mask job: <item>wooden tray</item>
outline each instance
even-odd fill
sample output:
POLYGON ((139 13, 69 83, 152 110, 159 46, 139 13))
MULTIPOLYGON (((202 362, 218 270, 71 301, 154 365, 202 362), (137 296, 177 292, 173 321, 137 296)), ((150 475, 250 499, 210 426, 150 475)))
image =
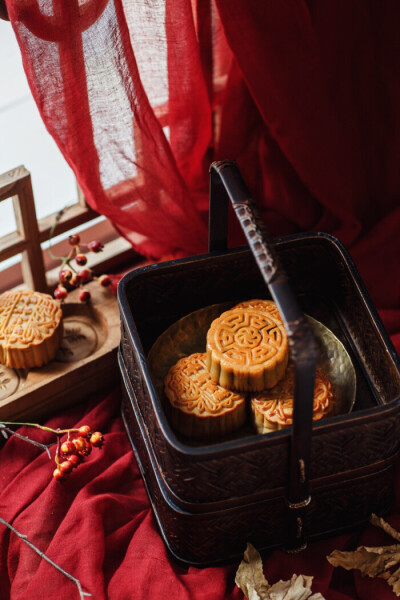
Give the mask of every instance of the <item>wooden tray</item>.
POLYGON ((87 305, 78 301, 78 289, 70 293, 63 306, 64 338, 55 360, 40 368, 29 370, 15 370, 0 365, 0 420, 39 420, 63 408, 77 403, 95 393, 109 389, 118 383, 120 377, 117 360, 117 350, 120 339, 120 320, 116 297, 107 289, 103 288, 96 282, 90 282, 84 287, 91 292, 91 302, 87 305))

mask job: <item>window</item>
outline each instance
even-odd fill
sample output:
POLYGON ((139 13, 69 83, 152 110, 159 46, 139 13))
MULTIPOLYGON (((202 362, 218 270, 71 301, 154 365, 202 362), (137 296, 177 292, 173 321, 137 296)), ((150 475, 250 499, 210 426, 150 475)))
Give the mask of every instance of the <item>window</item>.
MULTIPOLYGON (((115 255, 121 252, 125 255, 133 255, 130 245, 119 238, 110 224, 87 206, 79 190, 73 173, 45 128, 30 92, 23 68, 18 45, 10 23, 0 20, 0 80, 8 83, 0 87, 0 200, 0 248, 1 291, 22 282, 22 274, 27 282, 27 262, 33 258, 34 270, 38 268, 37 261, 42 262, 46 271, 59 265, 46 252, 40 253, 39 245, 46 250, 50 230, 59 211, 68 206, 57 227, 56 234, 64 234, 72 229, 79 231, 90 226, 84 237, 87 241, 96 238, 105 243, 111 241, 106 252, 92 257, 91 267, 95 268, 97 262, 107 263, 103 268, 115 263, 115 255), (38 226, 28 225, 29 231, 24 230, 22 215, 18 215, 19 201, 11 198, 16 188, 14 184, 18 182, 18 189, 24 189, 24 194, 31 195, 28 170, 30 172, 38 226), (37 246, 36 251, 31 248, 32 244, 37 246), (13 216, 16 208, 17 216, 13 216)), ((54 239, 54 254, 59 255, 65 253, 65 243, 58 247, 59 238, 54 239)), ((47 284, 51 285, 56 276, 50 274, 47 284)), ((25 215, 29 221, 31 213, 25 215)))

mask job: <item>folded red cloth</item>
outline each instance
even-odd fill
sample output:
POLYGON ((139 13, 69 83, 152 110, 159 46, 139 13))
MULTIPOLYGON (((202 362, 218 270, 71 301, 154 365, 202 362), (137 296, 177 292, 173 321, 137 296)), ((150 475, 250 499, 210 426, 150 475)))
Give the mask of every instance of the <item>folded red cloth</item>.
MULTIPOLYGON (((95 398, 51 418, 45 425, 54 428, 70 428, 87 424, 105 434, 105 443, 102 449, 95 449, 64 482, 56 482, 52 476, 54 464, 45 451, 13 436, 7 440, 0 452, 0 515, 59 566, 80 581, 84 592, 91 593, 96 600, 171 600, 239 600, 244 596, 234 582, 237 564, 216 568, 197 569, 180 567, 170 558, 159 534, 138 468, 120 416, 120 388, 101 399, 95 398)), ((333 549, 355 549, 360 543, 377 544, 393 543, 384 533, 369 525, 350 533, 311 544, 303 553, 288 555, 278 551, 263 556, 265 575, 270 583, 301 573, 314 576, 313 591, 322 593, 326 600, 372 599, 388 600, 395 598, 387 583, 378 579, 362 579, 357 572, 346 572, 342 569, 334 569, 325 558, 333 549)), ((77 586, 38 555, 13 532, 0 523, 0 599, 5 600, 42 600, 46 598, 61 600, 79 597, 77 586)), ((54 442, 54 435, 23 426, 19 432, 45 444, 54 442)), ((397 500, 388 519, 395 526, 400 526, 400 473, 396 483, 397 500)), ((385 316, 392 331, 400 323, 391 312, 385 316)), ((55 453, 54 445, 51 449, 52 460, 55 453)))
MULTIPOLYGON (((0 474, 1 487, 0 500, 0 517, 6 520, 58 565, 80 581, 84 591, 91 593, 95 600, 133 598, 178 598, 182 599, 241 598, 241 594, 234 584, 235 567, 201 570, 181 568, 170 561, 157 529, 135 459, 120 418, 120 389, 100 401, 96 399, 54 417, 45 424, 54 428, 67 428, 87 424, 105 433, 105 443, 102 449, 95 449, 64 482, 56 482, 52 476, 54 464, 45 451, 15 437, 8 439, 1 451, 0 474)), ((41 600, 45 597, 58 600, 79 598, 77 586, 45 561, 4 525, 0 524, 0 598, 16 600, 41 600)), ((54 435, 23 426, 19 432, 43 443, 54 442, 54 435)), ((50 451, 54 458, 55 447, 50 451)))

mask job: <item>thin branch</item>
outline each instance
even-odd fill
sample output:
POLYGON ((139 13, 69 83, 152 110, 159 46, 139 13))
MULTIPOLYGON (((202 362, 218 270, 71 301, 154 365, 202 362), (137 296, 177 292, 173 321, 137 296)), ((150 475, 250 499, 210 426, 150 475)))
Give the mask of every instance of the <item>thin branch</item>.
POLYGON ((56 435, 59 435, 67 433, 71 431, 76 432, 80 430, 78 429, 55 429, 35 423, 25 422, 13 422, 1 421, 0 423, 0 427, 3 425, 8 425, 27 426, 37 428, 44 431, 47 431, 56 435))
POLYGON ((20 439, 21 439, 26 442, 28 442, 46 451, 48 455, 49 459, 51 459, 51 455, 49 449, 49 445, 43 444, 32 439, 26 436, 24 436, 7 427, 2 423, 0 423, 0 427, 2 431, 5 431, 11 435, 15 436, 20 439))
POLYGON ((83 592, 82 587, 79 580, 74 577, 60 567, 50 559, 46 555, 27 539, 27 536, 19 532, 10 524, 6 521, 0 517, 0 522, 16 534, 20 538, 33 550, 42 558, 50 564, 57 570, 60 572, 77 586, 81 600, 84 600, 84 596, 91 596, 93 595, 87 592, 83 592))
POLYGON ((57 225, 62 216, 66 210, 67 210, 68 206, 66 206, 60 210, 57 214, 54 222, 50 230, 49 235, 49 244, 48 251, 50 256, 53 260, 58 259, 56 260, 61 260, 64 258, 54 255, 52 251, 52 238, 57 225))

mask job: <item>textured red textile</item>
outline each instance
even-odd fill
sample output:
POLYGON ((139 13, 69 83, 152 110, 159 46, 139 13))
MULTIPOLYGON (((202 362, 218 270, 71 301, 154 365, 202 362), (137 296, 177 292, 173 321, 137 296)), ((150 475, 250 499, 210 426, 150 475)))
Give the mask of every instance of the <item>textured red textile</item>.
MULTIPOLYGON (((179 566, 169 556, 157 528, 135 458, 120 417, 121 389, 117 389, 103 398, 89 398, 87 402, 55 415, 45 424, 51 428, 69 428, 89 424, 106 435, 103 449, 94 449, 89 457, 62 484, 53 480, 55 446, 51 451, 52 461, 42 449, 11 436, 0 450, 0 515, 59 566, 79 580, 84 592, 90 592, 95 600, 148 600, 154 598, 162 600, 243 600, 243 595, 234 582, 238 564, 215 568, 198 569, 179 566)), ((263 556, 265 575, 270 583, 290 579, 293 573, 313 575, 313 592, 321 592, 326 600, 394 600, 395 596, 383 580, 362 579, 358 572, 347 572, 342 569, 333 569, 325 557, 335 549, 352 550, 359 545, 385 545, 393 542, 386 534, 370 525, 350 533, 312 544, 301 554, 291 555, 276 551, 263 556)), ((0 600, 42 600, 43 596, 56 600, 68 600, 78 596, 77 586, 41 558, 10 530, 0 523, 0 600)), ((400 310, 380 310, 381 317, 399 354, 400 352, 400 310)), ((387 520, 400 531, 400 463, 395 480, 395 501, 387 520)), ((54 435, 24 426, 18 432, 43 443, 53 443, 54 435)), ((113 277, 113 286, 117 285, 118 277, 113 277)))
POLYGON ((400 238, 398 234, 400 222, 400 171, 397 166, 400 149, 400 129, 397 117, 400 98, 400 80, 396 73, 400 50, 397 28, 400 18, 400 5, 395 2, 344 0, 332 2, 291 2, 249 0, 245 2, 217 0, 223 26, 235 59, 231 71, 231 85, 227 85, 218 152, 220 158, 231 155, 238 161, 250 189, 263 210, 266 223, 274 235, 305 230, 320 230, 335 234, 351 252, 375 302, 382 307, 400 308, 400 238), (394 278, 386 277, 389 270, 394 278))
MULTIPOLYGON (((138 0, 7 0, 7 8, 20 45, 30 87, 46 124, 75 173, 90 204, 113 221, 118 229, 143 252, 158 258, 165 253, 192 254, 206 249, 207 169, 212 159, 235 158, 274 236, 306 230, 323 230, 337 235, 349 249, 398 351, 400 347, 400 79, 397 71, 400 58, 400 4, 395 0, 286 0, 217 0, 212 8, 205 0, 171 0, 149 3, 138 0)), ((206 600, 243 598, 234 584, 235 566, 202 570, 184 569, 170 561, 156 529, 144 488, 119 417, 119 391, 99 401, 95 399, 51 420, 53 427, 88 422, 108 435, 103 451, 91 455, 64 486, 51 481, 52 466, 44 453, 14 438, 0 451, 0 514, 82 583, 96 600, 153 599, 206 600)), ((385 534, 367 526, 354 533, 311 545, 304 553, 292 557, 276 551, 263 559, 268 580, 287 579, 294 572, 315 575, 313 590, 321 592, 327 600, 390 600, 395 597, 384 581, 360 579, 359 575, 331 568, 324 556, 335 548, 352 549, 359 543, 390 543, 385 534)), ((74 598, 75 587, 30 550, 20 539, 0 525, 0 599, 74 598)), ((400 528, 400 473, 396 480, 396 501, 388 521, 400 528)), ((237 244, 242 239, 233 220, 230 244, 237 244)))
MULTIPOLYGON (((0 451, 0 517, 9 522, 52 560, 80 581, 83 591, 91 593, 96 600, 147 600, 155 598, 162 600, 241 600, 243 595, 233 582, 238 564, 208 569, 183 568, 170 559, 159 534, 129 441, 125 434, 120 416, 120 388, 102 399, 92 398, 86 403, 54 416, 46 424, 51 427, 73 427, 89 424, 105 433, 105 446, 100 450, 94 449, 89 457, 62 484, 52 479, 54 465, 45 452, 12 436, 0 451)), ((311 544, 305 551, 297 555, 288 555, 278 551, 263 556, 265 575, 271 583, 301 573, 314 576, 313 592, 321 591, 326 600, 393 600, 395 596, 383 580, 363 580, 359 574, 331 568, 325 557, 334 549, 353 549, 360 543, 371 545, 392 543, 384 533, 368 525, 352 533, 311 544)), ((0 523, 0 599, 5 600, 40 600, 44 597, 54 600, 68 600, 79 597, 77 587, 39 556, 12 532, 0 523)), ((393 526, 400 528, 400 471, 396 480, 396 502, 388 519, 393 526)), ((17 431, 45 444, 55 439, 50 434, 25 427, 17 431)), ((54 459, 54 446, 51 452, 54 459)))
MULTIPOLYGON (((234 585, 234 567, 204 570, 184 569, 169 561, 162 541, 157 531, 143 484, 119 416, 120 394, 119 389, 99 403, 95 400, 51 419, 46 425, 65 428, 88 423, 104 432, 106 441, 102 450, 94 449, 89 457, 62 484, 52 479, 53 464, 46 453, 28 443, 15 438, 10 438, 0 452, 0 516, 9 522, 51 559, 80 581, 84 591, 91 593, 94 599, 125 600, 157 598, 161 600, 176 598, 183 600, 222 598, 237 599, 243 596, 234 585)), ((79 597, 77 587, 41 558, 12 532, 0 523, 0 599, 5 600, 41 600, 45 597, 52 600, 68 600, 79 597)), ((18 431, 46 444, 53 441, 55 436, 28 428, 22 428, 18 431)))
MULTIPOLYGON (((273 236, 306 230, 320 230, 335 234, 350 249, 376 303, 383 308, 400 307, 399 255, 400 193, 400 81, 398 76, 400 4, 395 0, 337 0, 333 2, 260 0, 163 0, 149 6, 142 0, 23 0, 7 0, 7 7, 20 47, 29 84, 45 123, 75 173, 90 205, 106 216, 142 252, 158 259, 166 254, 187 255, 206 250, 208 198, 208 166, 213 159, 236 158, 253 196, 259 205, 273 236), (388 285, 387 270, 396 275, 388 285)), ((231 245, 242 241, 236 222, 232 222, 231 245)))

